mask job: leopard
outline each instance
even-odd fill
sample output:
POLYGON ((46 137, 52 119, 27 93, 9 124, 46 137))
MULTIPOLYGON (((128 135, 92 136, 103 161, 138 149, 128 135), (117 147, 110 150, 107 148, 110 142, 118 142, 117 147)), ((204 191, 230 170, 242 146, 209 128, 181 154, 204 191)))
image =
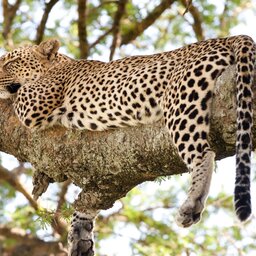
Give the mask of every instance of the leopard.
MULTIPOLYGON (((45 129, 58 124, 70 129, 99 131, 130 126, 145 125, 163 120, 170 137, 170 141, 176 148, 179 155, 187 167, 191 175, 191 182, 186 199, 179 209, 176 218, 178 225, 182 227, 188 227, 199 222, 209 193, 212 175, 214 168, 215 154, 209 143, 210 120, 212 111, 212 99, 217 78, 230 66, 235 65, 236 93, 237 132, 236 139, 236 172, 234 196, 235 211, 239 220, 246 221, 251 214, 250 176, 251 162, 253 114, 252 108, 253 94, 252 89, 255 64, 256 45, 252 38, 246 35, 240 35, 221 38, 215 38, 193 43, 171 51, 149 55, 132 56, 107 62, 94 60, 76 59, 71 58, 59 52, 60 42, 56 39, 50 39, 37 45, 20 47, 3 55, 0 59, 0 99, 11 99, 14 110, 21 123, 31 131, 45 129)), ((99 211, 86 210, 82 212, 74 212, 68 237, 69 247, 69 255, 94 255, 94 240, 93 235, 94 221, 99 211)))

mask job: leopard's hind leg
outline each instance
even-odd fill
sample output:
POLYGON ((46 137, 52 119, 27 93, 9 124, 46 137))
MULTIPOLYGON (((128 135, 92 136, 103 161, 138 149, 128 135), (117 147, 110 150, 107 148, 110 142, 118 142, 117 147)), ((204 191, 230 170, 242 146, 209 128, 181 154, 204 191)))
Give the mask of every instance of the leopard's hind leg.
POLYGON ((209 132, 209 124, 210 108, 214 83, 214 81, 206 74, 204 79, 191 79, 187 81, 183 80, 177 85, 170 86, 166 92, 164 100, 164 119, 174 144, 177 149, 179 154, 187 166, 191 174, 191 184, 187 198, 179 210, 176 220, 178 224, 183 227, 187 227, 199 221, 200 219, 209 190, 214 166, 215 153, 211 150, 207 139, 209 132))
POLYGON ((176 219, 177 224, 183 227, 187 227, 198 222, 200 220, 202 211, 204 210, 204 206, 209 192, 211 181, 212 174, 214 169, 214 165, 215 153, 211 150, 208 142, 206 138, 208 133, 207 130, 207 126, 203 126, 198 128, 194 130, 195 125, 193 123, 189 125, 188 120, 186 116, 181 119, 179 127, 181 129, 177 131, 170 131, 171 135, 174 139, 174 143, 178 149, 178 153, 186 164, 191 174, 191 184, 188 193, 187 198, 179 209, 176 219), (187 123, 184 130, 182 130, 184 123, 187 123))
POLYGON ((176 217, 176 221, 179 226, 186 227, 196 223, 200 220, 202 211, 204 210, 206 200, 209 192, 211 181, 212 174, 214 166, 215 153, 209 150, 204 152, 202 159, 194 166, 191 172, 191 186, 188 192, 187 198, 180 208, 176 217))

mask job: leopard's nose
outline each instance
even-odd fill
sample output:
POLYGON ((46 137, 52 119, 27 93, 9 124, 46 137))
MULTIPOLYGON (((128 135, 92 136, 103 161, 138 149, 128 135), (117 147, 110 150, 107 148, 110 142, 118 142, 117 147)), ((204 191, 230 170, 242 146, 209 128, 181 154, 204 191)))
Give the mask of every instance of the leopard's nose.
POLYGON ((16 93, 21 86, 21 84, 19 83, 13 83, 11 84, 6 87, 9 93, 13 94, 16 93))

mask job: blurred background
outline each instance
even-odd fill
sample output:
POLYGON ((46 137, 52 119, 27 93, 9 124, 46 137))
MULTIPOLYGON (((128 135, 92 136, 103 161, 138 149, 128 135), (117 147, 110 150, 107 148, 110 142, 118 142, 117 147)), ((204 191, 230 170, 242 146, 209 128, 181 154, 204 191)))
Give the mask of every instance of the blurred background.
MULTIPOLYGON (((28 44, 38 44, 47 38, 58 38, 61 42, 61 52, 75 58, 85 58, 106 61, 132 55, 150 54, 174 49, 190 43, 214 37, 223 37, 231 35, 246 34, 256 39, 255 25, 256 21, 256 0, 150 0, 112 0, 99 1, 95 0, 51 0, 47 1, 17 0, 2 0, 0 8, 0 55, 17 47, 28 44)), ((235 167, 234 158, 230 157, 217 162, 206 210, 200 223, 187 229, 179 228, 175 223, 174 218, 178 207, 184 201, 189 179, 188 175, 160 178, 154 182, 147 182, 135 188, 124 198, 116 203, 113 208, 100 214, 96 227, 96 248, 99 256, 159 256, 174 255, 189 256, 256 255, 256 230, 255 209, 254 214, 248 223, 242 224, 237 221, 233 209, 233 196, 235 167)), ((61 184, 51 184, 46 193, 36 202, 31 198, 33 167, 28 163, 20 163, 12 156, 1 152, 0 181, 0 256, 65 256, 67 229, 72 211, 71 205, 80 190, 68 181, 61 184)), ((252 196, 256 194, 255 185, 252 189, 252 196)), ((253 174, 256 169, 253 161, 253 174)))

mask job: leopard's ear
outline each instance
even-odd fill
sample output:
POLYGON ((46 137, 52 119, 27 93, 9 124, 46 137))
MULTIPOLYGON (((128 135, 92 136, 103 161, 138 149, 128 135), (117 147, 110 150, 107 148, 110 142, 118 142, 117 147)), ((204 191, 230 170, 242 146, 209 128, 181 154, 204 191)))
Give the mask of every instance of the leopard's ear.
POLYGON ((60 46, 60 42, 56 39, 49 39, 49 40, 42 42, 37 46, 35 46, 34 51, 37 56, 43 59, 47 59, 48 61, 52 61, 56 56, 56 54, 60 46))

